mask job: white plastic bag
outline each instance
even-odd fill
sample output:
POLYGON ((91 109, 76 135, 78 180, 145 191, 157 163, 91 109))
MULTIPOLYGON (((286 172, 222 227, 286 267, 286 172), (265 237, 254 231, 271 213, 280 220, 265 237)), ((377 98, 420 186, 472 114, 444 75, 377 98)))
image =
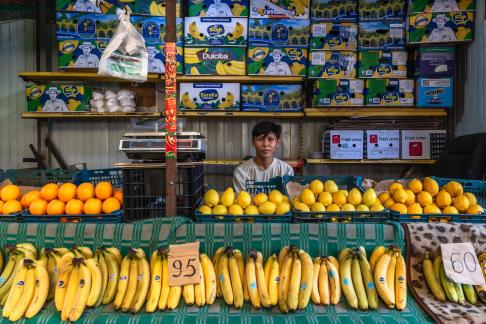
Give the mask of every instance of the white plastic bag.
POLYGON ((147 80, 148 66, 148 55, 144 39, 131 23, 129 14, 122 10, 118 12, 120 21, 115 34, 107 46, 100 59, 98 73, 100 75, 111 76, 125 79, 137 82, 144 82, 147 80))

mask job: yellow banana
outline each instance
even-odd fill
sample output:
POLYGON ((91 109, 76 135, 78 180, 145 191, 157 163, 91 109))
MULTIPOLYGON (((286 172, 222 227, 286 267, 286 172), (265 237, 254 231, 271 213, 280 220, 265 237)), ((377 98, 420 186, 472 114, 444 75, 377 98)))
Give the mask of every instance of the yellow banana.
POLYGON ((232 250, 229 250, 228 253, 229 254, 228 259, 228 267, 231 281, 231 285, 233 294, 233 301, 235 308, 239 309, 243 306, 244 298, 243 294, 243 290, 239 267, 238 268, 238 263, 234 255, 232 250))
POLYGON ((84 263, 80 263, 78 267, 79 267, 79 273, 78 277, 79 279, 77 283, 78 287, 77 288, 76 297, 73 303, 69 313, 69 320, 73 322, 77 321, 82 315, 87 304, 88 299, 90 295, 92 285, 91 270, 84 263))
POLYGON ((236 40, 242 36, 244 32, 244 30, 243 25, 238 22, 237 22, 232 32, 228 36, 228 40, 233 41, 231 40, 236 40))
POLYGON ((318 291, 317 291, 321 306, 322 305, 329 305, 330 303, 330 283, 328 270, 326 264, 326 259, 324 258, 320 265, 319 270, 317 283, 318 291))
POLYGON ((277 305, 278 303, 279 278, 279 265, 277 259, 277 257, 274 253, 271 258, 272 258, 272 263, 270 268, 270 272, 268 280, 268 290, 270 298, 271 304, 273 306, 277 305))
POLYGON ((118 248, 114 247, 109 247, 107 248, 103 248, 103 251, 113 256, 119 265, 121 265, 122 261, 123 258, 121 253, 118 248))
POLYGON ((137 281, 137 288, 133 299, 131 304, 130 309, 132 313, 137 313, 140 311, 146 300, 150 285, 150 267, 148 262, 146 259, 145 255, 144 255, 137 259, 138 270, 137 281))
MULTIPOLYGON (((72 271, 69 277, 69 281, 67 285, 66 293, 64 299, 61 312, 61 318, 63 321, 68 320, 71 310, 73 306, 76 295, 78 291, 79 281, 79 274, 80 266, 77 264, 72 264, 72 271)), ((74 260, 78 260, 77 258, 74 260)))
POLYGON ((94 257, 94 255, 92 251, 89 247, 82 246, 78 246, 77 245, 76 250, 80 252, 82 256, 86 259, 89 259, 94 257))
MULTIPOLYGON (((116 259, 113 255, 102 251, 102 255, 106 262, 107 268, 107 285, 103 296, 102 303, 106 305, 110 303, 114 300, 118 290, 118 284, 120 277, 120 265, 116 259)), ((128 264, 129 266, 129 261, 128 264)))
POLYGON ((205 298, 206 304, 210 305, 213 304, 216 298, 216 282, 217 282, 215 273, 214 266, 209 258, 206 254, 201 254, 200 257, 201 266, 202 266, 204 274, 204 281, 206 297, 205 298))
POLYGON ((291 253, 288 253, 285 257, 283 261, 283 265, 280 270, 279 279, 279 307, 282 312, 288 313, 289 309, 288 302, 288 295, 291 277, 292 275, 292 269, 293 257, 291 253))
POLYGON ((188 92, 185 92, 181 97, 181 101, 184 107, 184 108, 193 109, 197 108, 196 104, 192 101, 190 97, 188 92))
POLYGON ((351 272, 353 285, 358 301, 358 307, 362 310, 368 310, 368 301, 365 286, 363 282, 363 278, 358 258, 358 254, 356 254, 352 257, 351 266, 351 272))
POLYGON ((287 302, 289 310, 290 311, 296 310, 298 307, 299 295, 301 278, 302 274, 302 269, 301 262, 297 253, 294 253, 293 257, 291 277, 288 291, 288 295, 287 302))
POLYGON ((227 72, 224 67, 224 65, 221 61, 217 62, 216 67, 215 67, 217 75, 226 75, 227 73, 227 72))
POLYGON ((5 276, 8 271, 10 273, 8 277, 2 277, 1 279, 6 281, 3 281, 3 285, 0 288, 0 296, 1 304, 4 305, 5 303, 4 299, 5 300, 8 295, 14 281, 16 274, 17 271, 22 264, 22 256, 20 255, 14 255, 12 253, 6 266, 7 267, 12 267, 11 271, 6 269, 5 276), (12 261, 13 263, 10 262, 12 261))
MULTIPOLYGON (((117 291, 114 300, 114 306, 117 310, 121 308, 123 301, 127 291, 131 265, 131 255, 126 255, 122 262, 119 273, 119 278, 117 287, 117 291)), ((107 296, 105 293, 104 301, 107 296)), ((112 256, 108 255, 108 259, 112 256)), ((110 263, 108 263, 109 269, 110 267, 110 263)), ((108 288, 110 287, 110 281, 108 288)))
MULTIPOLYGON (((328 258, 324 260, 328 275, 329 283, 330 302, 333 306, 334 305, 338 304, 341 298, 341 287, 339 271, 337 267, 335 265, 331 260, 332 259, 328 258)), ((321 267, 325 266, 321 262, 321 267)))
POLYGON ((14 279, 9 292, 5 303, 3 309, 2 313, 3 317, 9 318, 12 311, 19 301, 22 296, 25 286, 25 282, 27 274, 28 268, 26 263, 31 262, 31 259, 22 259, 18 269, 15 274, 14 279))
POLYGON ((340 251, 338 258, 339 265, 341 266, 345 259, 347 257, 352 254, 352 249, 350 248, 345 248, 340 251))
POLYGON ((395 281, 395 303, 397 310, 401 310, 405 309, 406 305, 407 297, 407 288, 406 269, 406 265, 403 256, 399 253, 396 260, 395 281))
POLYGON ((90 272, 91 276, 91 286, 90 291, 86 305, 90 307, 94 306, 97 302, 101 293, 103 282, 101 270, 98 263, 96 262, 94 258, 89 259, 84 259, 84 263, 88 268, 90 272))
POLYGON ((219 277, 218 277, 221 288, 222 294, 225 302, 229 305, 233 305, 234 299, 231 283, 228 265, 228 256, 226 252, 220 257, 218 266, 219 270, 219 277))
POLYGON ((162 283, 162 259, 160 254, 156 251, 153 253, 156 254, 155 260, 152 260, 155 258, 151 258, 151 278, 150 287, 147 299, 146 308, 147 313, 152 313, 156 310, 160 298, 162 283))
POLYGON ((327 258, 335 267, 338 273, 339 273, 339 261, 333 256, 328 256, 327 258))
POLYGON ((64 247, 57 247, 52 249, 55 254, 61 257, 68 252, 69 252, 69 249, 64 247))
POLYGON ((359 253, 358 258, 359 264, 363 278, 363 280, 366 291, 368 303, 369 308, 373 310, 377 309, 379 305, 377 292, 374 283, 370 265, 368 261, 364 255, 360 254, 359 253))
POLYGON ((374 280, 378 294, 387 306, 387 307, 392 308, 395 306, 395 301, 392 297, 391 290, 387 282, 387 272, 393 252, 392 250, 387 250, 387 252, 382 255, 378 260, 375 265, 374 276, 374 280))
POLYGON ((248 302, 249 298, 248 292, 246 288, 244 276, 245 276, 245 266, 243 256, 240 250, 234 248, 233 253, 233 254, 236 259, 238 266, 241 282, 241 284, 243 288, 243 292, 244 300, 248 302))
POLYGON ((340 275, 342 291, 349 306, 354 309, 358 309, 358 299, 355 291, 353 282, 352 277, 352 257, 347 255, 340 264, 340 275))
POLYGON ((17 263, 17 255, 12 253, 10 253, 9 258, 0 276, 0 289, 6 283, 11 276, 11 275, 14 271, 17 263))
POLYGON ((94 260, 97 262, 99 269, 101 273, 101 286, 100 293, 94 306, 98 307, 101 305, 103 298, 108 282, 108 270, 107 266, 106 261, 101 251, 96 251, 94 260))
POLYGON ((256 268, 254 259, 250 256, 248 256, 246 261, 245 272, 245 283, 248 288, 249 298, 251 303, 255 309, 259 309, 261 307, 261 303, 258 290, 256 275, 256 268))
POLYGON ((271 307, 271 302, 270 297, 268 291, 267 282, 265 279, 264 268, 263 270, 262 260, 263 258, 260 252, 253 251, 256 256, 257 257, 253 256, 255 261, 255 271, 257 283, 257 286, 259 294, 260 302, 263 307, 271 307))
POLYGON ((189 28, 189 33, 191 36, 192 37, 197 40, 204 40, 204 36, 198 29, 196 22, 195 21, 191 23, 188 28, 189 28))
POLYGON ((422 265, 424 275, 428 286, 435 298, 442 302, 446 301, 445 293, 442 287, 440 282, 440 278, 436 276, 431 259, 430 258, 430 254, 427 252, 425 255, 422 265))
POLYGON ((302 310, 306 308, 309 302, 311 296, 313 285, 313 271, 314 273, 312 258, 304 251, 300 249, 298 253, 302 268, 302 272, 300 286, 298 304, 298 308, 302 310))
POLYGON ((18 250, 27 250, 33 253, 34 255, 34 259, 37 259, 38 253, 37 255, 37 250, 33 244, 29 243, 18 243, 15 245, 15 249, 18 250))
POLYGON ((171 310, 175 309, 178 305, 180 300, 182 288, 179 286, 171 286, 170 289, 167 301, 167 309, 171 310))
POLYGON ((194 285, 195 301, 196 305, 200 307, 204 306, 206 303, 205 279, 204 270, 202 266, 200 268, 200 281, 199 283, 194 285))
POLYGON ((159 302, 157 307, 161 310, 165 310, 167 307, 168 300, 170 292, 170 287, 168 281, 168 263, 167 254, 163 252, 162 257, 162 284, 159 302))
POLYGON ((289 251, 290 246, 283 246, 279 252, 277 260, 280 268, 279 271, 280 271, 283 265, 284 259, 287 255, 289 251))
POLYGON ((73 268, 72 262, 74 258, 74 254, 72 252, 68 252, 62 256, 58 266, 59 269, 57 282, 55 286, 55 290, 54 297, 56 308, 58 311, 62 311, 64 303, 65 297, 73 268))
POLYGON ((3 269, 4 261, 3 253, 2 253, 0 249, 0 269, 3 269))
POLYGON ((60 272, 60 265, 61 257, 56 253, 50 253, 48 256, 48 260, 47 269, 50 281, 50 286, 49 286, 47 299, 49 300, 53 298, 54 298, 55 288, 56 290, 56 285, 58 281, 58 277, 60 272))
POLYGON ((49 290, 49 279, 48 272, 46 268, 44 263, 37 261, 35 267, 35 292, 31 302, 28 307, 25 313, 25 318, 29 319, 37 315, 44 305, 47 299, 49 290))
POLYGON ((138 281, 138 273, 139 275, 138 264, 137 260, 134 256, 130 261, 130 267, 128 279, 128 284, 126 292, 122 302, 121 307, 122 312, 126 312, 129 311, 137 289, 138 281))
POLYGON ((386 248, 383 246, 377 246, 373 251, 369 259, 369 263, 372 274, 373 274, 376 263, 381 256, 386 252, 386 248))
POLYGON ((222 293, 219 280, 219 259, 226 249, 226 247, 221 247, 216 250, 214 255, 213 258, 213 263, 216 275, 217 281, 216 280, 217 293, 217 297, 222 297, 222 293))
POLYGON ((395 304, 395 278, 396 266, 397 258, 399 253, 395 251, 392 256, 389 263, 386 276, 387 286, 389 290, 391 298, 394 302, 395 304))
POLYGON ((271 257, 268 257, 265 263, 264 268, 265 279, 268 285, 270 273, 270 271, 273 261, 273 256, 269 256, 271 257))
MULTIPOLYGON (((35 269, 32 264, 26 266, 28 270, 27 271, 24 283, 24 288, 18 301, 14 306, 10 313, 9 320, 13 322, 17 321, 23 317, 33 298, 35 291, 35 269)), ((24 265, 26 262, 24 259, 24 265)))
POLYGON ((149 264, 150 264, 150 272, 152 275, 154 265, 157 260, 158 259, 160 254, 159 253, 158 249, 154 251, 151 256, 149 264))
POLYGON ((182 288, 182 295, 186 304, 186 305, 190 306, 194 304, 195 300, 195 296, 194 285, 192 284, 188 284, 190 285, 184 285, 182 288))
POLYGON ((315 257, 313 263, 314 266, 313 269, 312 290, 311 297, 312 302, 316 305, 320 305, 321 303, 319 291, 319 276, 321 264, 321 258, 319 257, 315 257))

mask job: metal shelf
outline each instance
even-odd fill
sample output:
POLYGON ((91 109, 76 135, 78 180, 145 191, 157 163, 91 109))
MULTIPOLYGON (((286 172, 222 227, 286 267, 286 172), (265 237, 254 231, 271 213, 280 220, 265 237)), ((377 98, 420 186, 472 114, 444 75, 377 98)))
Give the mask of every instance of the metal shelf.
POLYGON ((308 164, 409 164, 407 165, 414 164, 435 164, 437 160, 342 160, 320 159, 307 159, 306 162, 308 164))
POLYGON ((363 107, 351 108, 345 107, 341 108, 335 107, 326 108, 306 108, 304 111, 306 117, 319 117, 323 118, 340 117, 414 117, 443 117, 447 116, 447 110, 440 108, 420 108, 398 107, 390 108, 392 107, 363 107))
POLYGON ((186 111, 178 111, 178 117, 221 117, 253 117, 257 118, 262 117, 287 118, 304 117, 304 113, 300 112, 258 112, 236 111, 186 111))
MULTIPOLYGON (((94 72, 19 72, 18 75, 20 77, 25 81, 31 81, 36 83, 50 81, 81 81, 104 82, 134 82, 128 80, 111 77, 101 76, 94 72)), ((161 76, 157 74, 148 74, 147 82, 161 82, 161 76)))
POLYGON ((56 113, 40 112, 25 112, 21 114, 21 118, 32 119, 47 119, 51 118, 62 119, 93 119, 97 118, 108 119, 133 118, 159 118, 164 115, 159 112, 145 112, 123 113, 120 112, 114 113, 83 112, 56 113))

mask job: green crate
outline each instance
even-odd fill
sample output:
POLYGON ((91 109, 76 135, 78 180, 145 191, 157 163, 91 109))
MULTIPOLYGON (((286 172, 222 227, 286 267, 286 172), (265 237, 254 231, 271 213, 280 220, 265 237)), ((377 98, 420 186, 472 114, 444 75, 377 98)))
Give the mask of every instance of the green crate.
POLYGON ((23 186, 31 186, 40 187, 48 183, 62 183, 73 182, 74 176, 80 171, 76 169, 70 169, 66 170, 62 169, 10 169, 5 172, 5 177, 11 180, 15 184, 23 186))

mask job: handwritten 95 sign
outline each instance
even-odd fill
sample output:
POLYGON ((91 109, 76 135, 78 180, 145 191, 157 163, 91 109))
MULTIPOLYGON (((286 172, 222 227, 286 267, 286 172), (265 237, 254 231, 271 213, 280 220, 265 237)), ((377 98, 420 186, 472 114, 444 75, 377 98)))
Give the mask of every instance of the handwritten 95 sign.
POLYGON ((442 258, 446 276, 454 282, 457 283, 475 285, 484 285, 485 281, 480 264, 478 260, 473 245, 469 242, 461 243, 441 244, 442 258))
POLYGON ((168 259, 168 278, 169 286, 181 286, 200 283, 201 278, 200 276, 199 241, 196 242, 183 244, 170 245, 168 259))

